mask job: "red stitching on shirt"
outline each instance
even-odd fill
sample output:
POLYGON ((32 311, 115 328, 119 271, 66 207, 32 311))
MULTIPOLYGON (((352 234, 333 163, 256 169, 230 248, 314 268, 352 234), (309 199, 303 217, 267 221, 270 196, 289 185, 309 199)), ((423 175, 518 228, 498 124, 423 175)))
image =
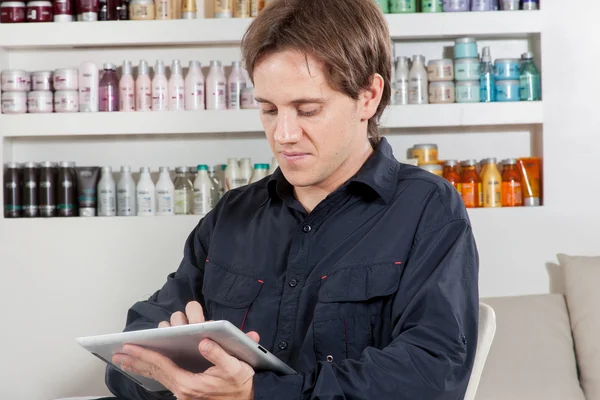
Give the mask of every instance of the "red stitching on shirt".
POLYGON ((325 276, 322 276, 321 280, 322 278, 322 280, 327 278, 326 274, 325 276))
POLYGON ((247 307, 244 315, 242 323, 240 329, 241 330, 243 331, 247 317, 249 310, 250 307, 247 307))
POLYGON ((206 261, 206 263, 209 263, 210 262, 207 258, 206 261))
POLYGON ((348 331, 347 322, 348 321, 344 320, 345 337, 346 351, 346 357, 347 359, 349 355, 348 348, 348 331))
POLYGON ((265 282, 262 280, 258 280, 259 283, 263 284, 265 282))
POLYGON ((403 263, 399 261, 398 261, 394 263, 396 264, 394 265, 400 265, 403 263))

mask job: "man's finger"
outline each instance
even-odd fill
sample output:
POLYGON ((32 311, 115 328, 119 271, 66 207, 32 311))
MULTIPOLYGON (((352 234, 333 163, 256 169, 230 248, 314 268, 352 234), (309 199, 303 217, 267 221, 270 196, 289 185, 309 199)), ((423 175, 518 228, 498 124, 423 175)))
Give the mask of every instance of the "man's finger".
POLYGON ((172 325, 167 321, 163 321, 159 323, 158 328, 164 328, 169 327, 172 325))
POLYGON ((260 337, 258 333, 254 331, 252 331, 245 334, 258 344, 260 341, 260 337))
POLYGON ((197 301, 192 301, 187 304, 185 310, 189 324, 201 323, 205 322, 205 318, 202 307, 197 301))
POLYGON ((191 373, 178 367, 175 363, 168 358, 156 352, 134 345, 125 345, 123 349, 124 354, 114 355, 113 360, 118 362, 124 369, 155 380, 161 383, 168 389, 172 391, 177 389, 179 381, 187 377, 185 376, 191 373))
POLYGON ((207 360, 211 362, 222 371, 224 371, 232 375, 236 374, 240 366, 240 361, 226 353, 225 350, 216 343, 209 339, 205 339, 200 342, 199 347, 200 352, 207 360))
POLYGON ((186 316, 183 312, 179 311, 171 315, 171 320, 170 322, 171 326, 177 326, 186 325, 188 324, 188 320, 186 316))

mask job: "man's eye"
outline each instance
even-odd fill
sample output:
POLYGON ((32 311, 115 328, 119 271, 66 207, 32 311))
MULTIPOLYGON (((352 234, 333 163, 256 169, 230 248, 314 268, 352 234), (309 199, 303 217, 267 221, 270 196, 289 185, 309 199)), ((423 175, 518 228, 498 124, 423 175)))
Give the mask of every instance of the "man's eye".
POLYGON ((318 109, 314 109, 316 110, 306 111, 298 110, 298 114, 301 116, 306 117, 310 117, 316 115, 319 111, 318 109))

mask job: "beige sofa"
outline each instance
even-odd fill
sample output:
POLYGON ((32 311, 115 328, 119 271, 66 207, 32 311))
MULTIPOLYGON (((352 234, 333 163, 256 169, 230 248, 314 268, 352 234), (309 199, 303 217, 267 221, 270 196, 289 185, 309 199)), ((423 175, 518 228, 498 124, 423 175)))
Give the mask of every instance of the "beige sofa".
POLYGON ((573 257, 558 255, 564 281, 564 294, 551 294, 498 298, 487 298, 481 300, 492 307, 496 314, 497 330, 486 363, 476 396, 476 400, 600 400, 600 257, 573 257))

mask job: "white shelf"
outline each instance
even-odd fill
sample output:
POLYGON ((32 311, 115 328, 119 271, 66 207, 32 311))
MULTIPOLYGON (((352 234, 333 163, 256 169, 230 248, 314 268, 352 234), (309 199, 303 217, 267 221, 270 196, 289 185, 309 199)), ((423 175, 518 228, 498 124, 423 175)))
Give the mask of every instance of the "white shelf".
MULTIPOLYGON (((218 44, 239 44, 243 35, 252 19, 215 19, 208 18, 193 20, 149 21, 118 21, 96 22, 0 24, 0 48, 46 48, 59 47, 68 48, 87 47, 205 45, 218 44)), ((439 37, 450 38, 467 35, 482 37, 523 37, 533 33, 541 33, 543 24, 541 11, 517 11, 515 12, 477 12, 426 14, 406 14, 386 15, 392 39, 402 39, 407 40, 439 37)))
MULTIPOLYGON (((224 110, 218 111, 184 112, 83 113, 63 114, 59 113, 39 114, 0 115, 0 135, 4 137, 49 136, 172 134, 247 133, 263 131, 258 110, 243 110, 235 111, 224 110)), ((382 118, 382 127, 390 129, 440 127, 484 126, 497 125, 527 125, 543 123, 543 102, 516 102, 514 103, 484 103, 462 104, 389 106, 382 118)))

